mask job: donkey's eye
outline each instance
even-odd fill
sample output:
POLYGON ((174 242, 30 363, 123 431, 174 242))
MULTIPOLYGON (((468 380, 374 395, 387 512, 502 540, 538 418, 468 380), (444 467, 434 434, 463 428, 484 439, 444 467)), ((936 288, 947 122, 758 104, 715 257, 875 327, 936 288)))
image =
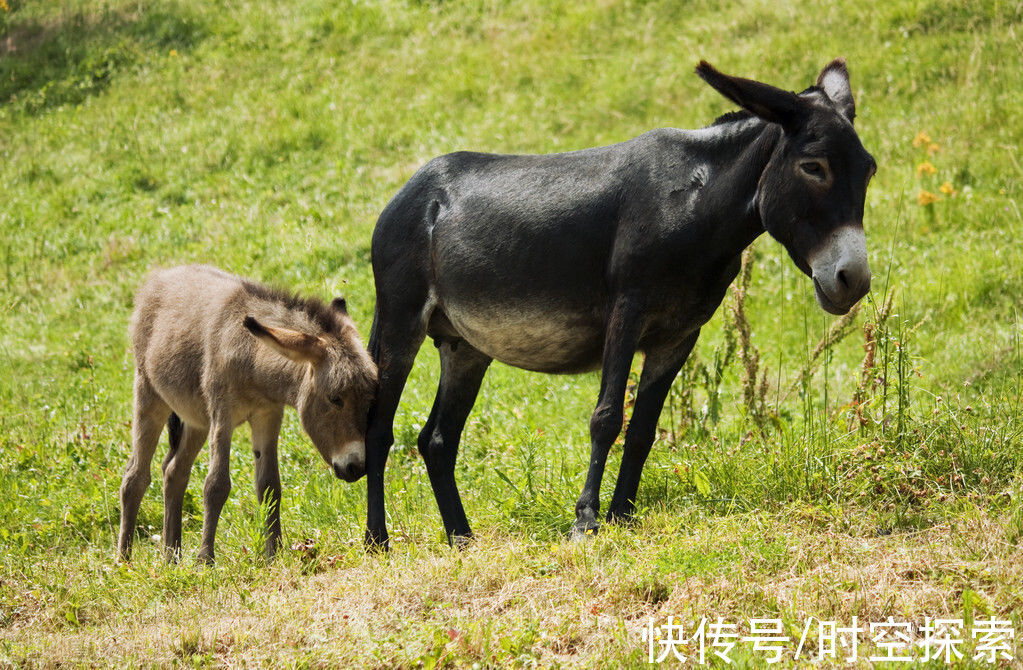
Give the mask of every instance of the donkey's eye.
POLYGON ((803 161, 799 166, 804 173, 816 179, 822 180, 826 178, 827 174, 827 170, 825 166, 821 161, 814 160, 812 161, 803 161))
POLYGON ((328 399, 334 406, 340 409, 344 407, 344 399, 340 396, 333 396, 328 399))

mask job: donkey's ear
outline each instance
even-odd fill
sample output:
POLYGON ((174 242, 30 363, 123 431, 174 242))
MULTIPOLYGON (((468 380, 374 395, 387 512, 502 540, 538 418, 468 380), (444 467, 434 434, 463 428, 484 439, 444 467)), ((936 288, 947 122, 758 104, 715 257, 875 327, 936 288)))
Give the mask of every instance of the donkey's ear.
POLYGON ((246 316, 243 322, 244 327, 262 343, 279 354, 295 362, 316 364, 323 360, 325 353, 324 345, 318 337, 292 329, 271 327, 260 324, 253 316, 246 316))
POLYGON ((330 306, 333 310, 348 315, 347 307, 347 303, 345 298, 341 297, 335 297, 330 304, 330 306))
POLYGON ((713 88, 729 99, 755 115, 769 122, 780 124, 786 129, 793 129, 801 123, 805 116, 805 105, 795 93, 783 90, 770 85, 755 81, 723 74, 705 61, 700 61, 696 68, 696 73, 713 88))
POLYGON ((855 119, 855 105, 850 84, 849 75, 845 60, 841 58, 837 58, 825 67, 820 74, 817 81, 817 85, 837 107, 840 112, 851 122, 855 119))

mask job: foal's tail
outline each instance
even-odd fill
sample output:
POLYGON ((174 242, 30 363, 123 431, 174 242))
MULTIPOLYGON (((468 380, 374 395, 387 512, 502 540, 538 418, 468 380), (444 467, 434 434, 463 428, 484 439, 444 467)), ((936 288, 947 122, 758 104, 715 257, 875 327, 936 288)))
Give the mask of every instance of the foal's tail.
POLYGON ((162 469, 164 472, 176 453, 180 445, 184 426, 180 418, 177 414, 172 412, 167 421, 169 448, 162 464, 162 469))

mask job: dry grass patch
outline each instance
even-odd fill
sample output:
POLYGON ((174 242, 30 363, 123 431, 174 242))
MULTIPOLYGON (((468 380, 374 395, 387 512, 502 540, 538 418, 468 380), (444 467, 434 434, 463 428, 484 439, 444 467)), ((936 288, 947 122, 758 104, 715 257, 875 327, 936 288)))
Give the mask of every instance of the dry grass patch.
POLYGON ((15 581, 18 601, 29 610, 0 632, 1 660, 32 665, 195 662, 247 667, 280 663, 382 667, 479 663, 590 666, 603 662, 640 663, 646 653, 640 633, 649 620, 675 616, 689 622, 720 617, 743 625, 749 617, 779 618, 797 635, 807 617, 838 622, 895 620, 921 622, 926 617, 963 618, 992 615, 1018 622, 1023 581, 1020 550, 1006 538, 1006 520, 972 508, 952 521, 912 533, 852 534, 800 521, 797 513, 712 517, 679 532, 676 517, 655 513, 636 529, 609 528, 589 543, 537 543, 486 531, 470 549, 462 553, 439 546, 398 545, 389 556, 364 556, 357 547, 323 559, 309 559, 307 551, 293 551, 266 569, 244 563, 211 569, 161 566, 154 556, 130 568, 94 566, 86 570, 64 567, 63 574, 106 575, 101 594, 87 578, 65 586, 64 598, 35 598, 49 586, 15 581), (66 615, 70 600, 92 614, 77 623, 66 615))

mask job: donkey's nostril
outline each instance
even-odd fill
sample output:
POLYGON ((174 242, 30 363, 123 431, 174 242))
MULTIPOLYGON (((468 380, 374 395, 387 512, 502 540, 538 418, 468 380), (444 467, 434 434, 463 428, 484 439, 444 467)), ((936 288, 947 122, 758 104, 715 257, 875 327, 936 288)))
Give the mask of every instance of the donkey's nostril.
POLYGON ((857 299, 869 291, 871 277, 869 269, 858 267, 854 265, 844 265, 835 271, 835 278, 834 289, 845 294, 852 299, 857 299))
POLYGON ((344 479, 344 475, 342 467, 338 463, 334 462, 332 466, 335 476, 340 479, 344 479))

